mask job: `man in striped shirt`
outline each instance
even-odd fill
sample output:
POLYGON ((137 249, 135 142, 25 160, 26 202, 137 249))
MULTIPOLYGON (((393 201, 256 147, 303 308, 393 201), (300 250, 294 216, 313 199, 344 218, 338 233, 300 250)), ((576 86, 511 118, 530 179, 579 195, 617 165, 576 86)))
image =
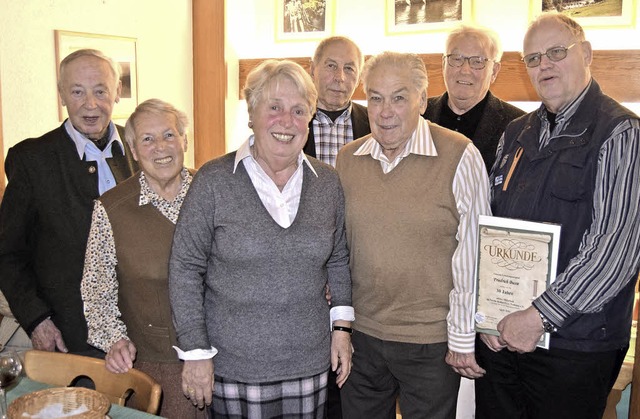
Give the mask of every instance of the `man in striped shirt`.
POLYGON ((409 418, 455 418, 460 377, 477 378, 483 374, 474 357, 475 336, 472 305, 478 216, 489 212, 488 181, 485 165, 477 148, 463 135, 429 122, 421 117, 427 105, 427 74, 423 61, 415 54, 386 52, 368 59, 362 72, 372 134, 344 146, 338 155, 336 166, 345 194, 347 240, 349 245, 353 305, 355 312, 352 340, 354 348, 352 373, 342 389, 342 408, 344 418, 365 418, 370 419, 395 417, 395 405, 398 398, 402 416, 409 418))
POLYGON ((532 83, 543 102, 539 109, 511 123, 502 137, 491 176, 493 214, 499 216, 562 224, 556 279, 550 287, 526 309, 506 316, 498 325, 500 336, 481 335, 476 347, 478 362, 488 373, 476 382, 477 418, 600 418, 629 346, 634 290, 640 264, 640 128, 638 117, 603 93, 590 73, 592 50, 579 23, 561 14, 544 14, 531 24, 524 40, 524 61, 532 83), (536 349, 536 343, 545 331, 551 333, 550 350, 536 349))

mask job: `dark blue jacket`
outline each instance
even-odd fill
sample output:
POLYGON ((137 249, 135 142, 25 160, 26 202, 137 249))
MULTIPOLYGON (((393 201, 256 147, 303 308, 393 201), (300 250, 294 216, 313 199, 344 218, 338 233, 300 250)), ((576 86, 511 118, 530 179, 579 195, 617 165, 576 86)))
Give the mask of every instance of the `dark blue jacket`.
MULTIPOLYGON (((593 197, 597 171, 599 150, 616 126, 623 120, 637 117, 632 113, 602 93, 597 83, 593 81, 582 102, 565 130, 542 149, 538 150, 541 122, 535 111, 516 120, 506 128, 502 157, 492 173, 491 180, 503 178, 503 183, 497 185, 492 181, 492 209, 495 216, 554 223, 562 225, 557 274, 563 273, 572 258, 577 255, 582 238, 592 223, 593 197), (515 155, 520 147, 523 152, 510 180, 506 191, 502 190, 515 155)), ((627 286, 598 312, 589 314, 577 314, 567 320, 557 333, 552 335, 552 347, 588 352, 610 350, 625 347, 629 341, 635 280, 630 280, 627 286)))

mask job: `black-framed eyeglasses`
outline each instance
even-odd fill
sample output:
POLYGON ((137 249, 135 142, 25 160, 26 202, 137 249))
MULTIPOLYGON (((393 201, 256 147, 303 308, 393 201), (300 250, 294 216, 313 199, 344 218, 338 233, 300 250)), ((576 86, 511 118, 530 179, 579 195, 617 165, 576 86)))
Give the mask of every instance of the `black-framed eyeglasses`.
POLYGON ((494 61, 487 58, 479 56, 471 56, 467 57, 460 54, 448 54, 443 57, 447 60, 448 65, 455 67, 460 67, 464 65, 465 61, 468 61, 470 68, 477 70, 484 69, 488 61, 494 61))
POLYGON ((541 63, 542 56, 545 55, 549 58, 550 61, 557 62, 562 60, 566 58, 568 54, 568 50, 578 43, 574 43, 567 47, 561 46, 553 47, 548 49, 543 53, 535 53, 529 54, 523 57, 522 60, 528 68, 533 68, 539 66, 541 63))

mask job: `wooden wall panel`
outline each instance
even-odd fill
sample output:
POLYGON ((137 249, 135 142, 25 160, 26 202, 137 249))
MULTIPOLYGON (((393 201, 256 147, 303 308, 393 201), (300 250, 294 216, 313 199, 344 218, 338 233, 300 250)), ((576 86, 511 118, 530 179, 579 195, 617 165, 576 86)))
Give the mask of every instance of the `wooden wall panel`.
MULTIPOLYGON (((594 51, 594 59, 591 67, 593 76, 601 86, 604 92, 621 102, 640 102, 640 50, 610 50, 608 51, 594 51)), ((524 65, 520 59, 520 52, 505 52, 501 61, 502 67, 497 79, 490 89, 497 96, 506 101, 539 101, 537 94, 531 85, 524 65)), ((429 96, 439 95, 445 91, 441 68, 442 62, 442 54, 421 54, 429 74, 429 96)), ((244 86, 248 72, 264 59, 242 59, 240 63, 239 79, 240 86, 244 86)), ((309 69, 309 57, 295 57, 290 59, 309 69)), ((354 99, 361 100, 366 99, 360 86, 354 95, 354 99)))
POLYGON ((193 77, 194 101, 194 151, 195 167, 198 168, 210 159, 225 154, 225 108, 226 86, 226 69, 224 53, 225 38, 224 1, 200 0, 193 0, 192 6, 193 22, 193 61, 194 73, 193 77))

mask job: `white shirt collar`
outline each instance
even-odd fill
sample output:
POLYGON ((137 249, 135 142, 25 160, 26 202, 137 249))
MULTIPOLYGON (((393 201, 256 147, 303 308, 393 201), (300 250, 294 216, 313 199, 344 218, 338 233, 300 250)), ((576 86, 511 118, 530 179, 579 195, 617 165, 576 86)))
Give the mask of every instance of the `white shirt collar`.
POLYGON ((369 155, 373 158, 380 161, 383 166, 384 173, 387 173, 397 166, 402 159, 410 154, 414 154, 424 156, 437 156, 438 154, 434 143, 431 137, 428 121, 420 116, 416 129, 402 151, 391 163, 384 154, 382 148, 378 142, 374 137, 373 134, 355 151, 354 155, 369 155))
MULTIPOLYGON (((246 158, 253 158, 251 153, 250 148, 254 143, 255 139, 253 134, 237 149, 234 163, 233 172, 235 174, 237 167, 240 162, 246 158)), ((298 165, 302 164, 303 161, 309 167, 316 177, 318 177, 318 175, 313 167, 310 163, 305 154, 301 151, 298 157, 298 165)))
MULTIPOLYGON (((93 142, 78 131, 74 127, 69 119, 67 119, 64 124, 65 129, 75 144, 79 159, 83 159, 85 153, 85 149, 88 144, 93 144, 93 142)), ((119 133, 115 126, 115 124, 111 121, 109 125, 110 138, 105 150, 109 150, 114 141, 119 144, 123 154, 125 149, 122 141, 120 138, 119 133)))

